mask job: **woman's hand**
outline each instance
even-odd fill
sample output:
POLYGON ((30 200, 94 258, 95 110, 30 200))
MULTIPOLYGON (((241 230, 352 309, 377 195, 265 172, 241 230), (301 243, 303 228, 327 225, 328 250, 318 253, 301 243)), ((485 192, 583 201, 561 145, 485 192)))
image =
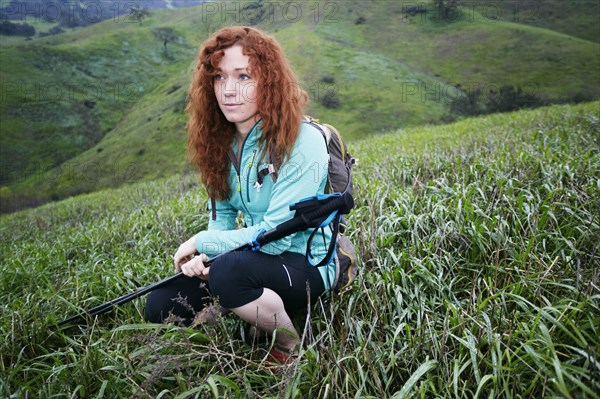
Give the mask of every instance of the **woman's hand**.
POLYGON ((174 256, 174 265, 177 271, 180 271, 181 266, 190 260, 194 255, 198 254, 195 244, 195 236, 194 236, 179 246, 174 256))
POLYGON ((180 270, 183 274, 189 277, 197 276, 202 279, 207 281, 210 267, 207 267, 203 264, 208 261, 208 257, 204 254, 200 254, 200 255, 192 257, 189 261, 181 265, 180 270))
POLYGON ((195 244, 195 236, 194 236, 179 246, 179 247, 174 256, 174 266, 177 271, 180 272, 189 277, 198 276, 206 280, 208 279, 208 272, 209 268, 205 267, 204 263, 208 261, 208 257, 204 254, 200 254, 199 256, 194 256, 198 254, 195 244))

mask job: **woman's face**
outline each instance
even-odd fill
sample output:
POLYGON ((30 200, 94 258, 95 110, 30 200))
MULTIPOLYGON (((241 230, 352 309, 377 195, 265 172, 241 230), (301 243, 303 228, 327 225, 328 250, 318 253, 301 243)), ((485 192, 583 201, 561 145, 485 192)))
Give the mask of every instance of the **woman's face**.
POLYGON ((256 92, 257 82, 252 78, 251 71, 249 71, 249 57, 243 54, 242 47, 237 44, 224 50, 224 55, 219 64, 217 74, 214 79, 214 87, 215 93, 219 106, 225 117, 228 121, 235 124, 238 132, 238 134, 246 135, 259 118, 256 97, 256 92))

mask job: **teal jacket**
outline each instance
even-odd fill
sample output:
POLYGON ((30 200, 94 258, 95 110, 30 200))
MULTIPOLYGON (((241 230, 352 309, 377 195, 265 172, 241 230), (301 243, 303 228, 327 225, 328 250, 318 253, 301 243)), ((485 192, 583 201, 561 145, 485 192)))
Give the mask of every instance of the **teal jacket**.
MULTIPOLYGON (((242 146, 239 167, 231 166, 229 180, 231 195, 228 200, 215 202, 215 213, 209 204, 211 214, 215 214, 216 218, 210 218, 208 229, 196 235, 196 247, 198 251, 212 257, 252 241, 255 233, 261 229, 269 230, 293 217, 294 212, 289 210, 289 205, 295 203, 304 198, 324 193, 327 177, 329 158, 324 138, 317 128, 302 122, 298 137, 293 147, 290 157, 278 168, 276 182, 267 174, 260 189, 256 184, 258 171, 264 169, 267 164, 266 156, 257 143, 261 133, 261 120, 248 133, 242 146), (242 211, 246 227, 236 229, 236 220, 238 211, 242 211)), ((260 251, 274 255, 288 251, 306 254, 307 244, 312 230, 299 232, 263 246, 260 251)), ((331 231, 328 226, 325 230, 325 241, 319 231, 314 237, 311 250, 314 257, 317 261, 325 257, 331 237, 331 231)), ((327 265, 318 268, 328 291, 335 279, 335 265, 333 260, 327 265)), ((235 139, 231 146, 235 153, 237 147, 235 139)))

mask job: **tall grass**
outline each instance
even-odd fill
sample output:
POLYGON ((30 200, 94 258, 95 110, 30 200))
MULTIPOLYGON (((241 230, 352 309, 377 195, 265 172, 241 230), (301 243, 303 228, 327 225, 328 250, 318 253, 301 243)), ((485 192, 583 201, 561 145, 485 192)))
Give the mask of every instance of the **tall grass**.
POLYGON ((305 345, 297 362, 277 368, 265 362, 268 345, 245 342, 243 324, 232 316, 221 317, 217 323, 190 328, 142 323, 143 299, 135 301, 84 325, 57 332, 51 325, 76 312, 121 295, 171 274, 169 258, 180 241, 207 225, 206 198, 190 175, 79 197, 1 218, 2 257, 0 339, 0 396, 10 398, 32 397, 241 398, 249 397, 324 398, 350 397, 373 398, 443 397, 454 398, 520 398, 543 397, 598 398, 600 390, 600 293, 598 288, 600 221, 600 114, 597 103, 475 118, 446 126, 411 129, 352 144, 352 152, 360 159, 355 175, 357 205, 350 219, 349 233, 361 252, 361 275, 351 291, 315 304, 307 314, 295 317, 305 345))

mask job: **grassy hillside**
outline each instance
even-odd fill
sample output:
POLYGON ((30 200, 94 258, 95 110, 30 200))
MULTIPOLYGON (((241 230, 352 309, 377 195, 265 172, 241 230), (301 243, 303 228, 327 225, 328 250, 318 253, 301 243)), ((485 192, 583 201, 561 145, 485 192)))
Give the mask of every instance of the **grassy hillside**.
MULTIPOLYGON (((214 324, 190 329, 142 323, 143 300, 137 300, 91 322, 62 332, 48 330, 48 324, 171 275, 171 254, 181 241, 207 225, 206 197, 191 177, 179 176, 96 193, 1 217, 0 332, 0 396, 7 397, 230 397, 384 397, 499 398, 540 397, 599 398, 600 378, 597 355, 600 306, 597 282, 600 186, 600 102, 575 106, 560 106, 470 119, 446 126, 410 128, 353 143, 351 151, 361 160, 355 174, 356 207, 350 218, 349 234, 360 250, 361 274, 352 291, 315 308, 303 333, 305 345, 298 360, 286 367, 268 367, 264 362, 268 347, 242 341, 243 325, 231 315, 214 324)), ((298 316, 299 331, 306 323, 298 316)))
POLYGON ((139 29, 137 24, 108 22, 49 38, 40 38, 24 46, 4 46, 0 48, 2 59, 1 77, 4 91, 1 109, 3 113, 1 154, 4 164, 13 166, 15 173, 27 175, 36 164, 41 164, 41 170, 48 170, 43 166, 59 164, 94 146, 109 132, 118 129, 121 119, 144 97, 146 92, 155 89, 157 83, 170 78, 181 71, 181 65, 171 68, 177 60, 184 60, 188 65, 196 50, 186 44, 185 37, 180 37, 179 42, 171 44, 165 56, 161 42, 153 36, 153 28, 139 29))
POLYGON ((486 93, 505 85, 521 86, 548 100, 571 97, 578 93, 588 96, 597 96, 600 82, 595 70, 597 66, 598 44, 556 32, 507 21, 489 19, 489 15, 476 12, 478 8, 463 10, 464 16, 455 20, 441 18, 438 11, 412 17, 401 14, 407 7, 401 2, 395 3, 389 2, 385 9, 371 8, 360 13, 366 20, 360 35, 339 31, 343 24, 322 25, 329 36, 393 57, 438 78, 442 84, 441 89, 427 86, 416 94, 422 96, 425 91, 430 104, 439 96, 441 101, 452 101, 454 94, 450 89, 445 97, 444 89, 451 85, 460 84, 467 93, 474 87, 481 87, 486 93), (394 29, 380 29, 381 26, 394 26, 394 29), (575 59, 580 60, 576 66, 570 62, 575 59))
POLYGON ((487 0, 479 3, 479 12, 484 13, 490 17, 497 16, 499 20, 524 24, 552 30, 597 43, 600 42, 600 27, 598 23, 598 16, 600 12, 600 3, 594 0, 574 0, 570 1, 554 0, 538 0, 534 2, 504 1, 487 0))
MULTIPOLYGON (((501 86, 517 87, 547 103, 598 97, 600 83, 598 43, 504 19, 492 20, 488 8, 474 9, 455 21, 436 19, 435 11, 409 16, 404 2, 356 1, 328 3, 288 2, 264 10, 261 21, 244 5, 257 3, 219 3, 181 10, 156 11, 140 25, 118 18, 52 37, 38 38, 24 44, 0 46, 3 97, 0 106, 2 118, 0 155, 3 161, 0 201, 3 212, 129 182, 165 176, 184 170, 185 117, 182 113, 195 52, 207 34, 224 24, 258 22, 258 26, 279 38, 313 100, 308 112, 337 126, 351 140, 396 128, 447 121, 459 117, 450 107, 455 100, 481 90, 483 100, 494 99, 501 86), (168 45, 166 54, 155 34, 159 28, 173 28, 178 39, 168 45), (321 102, 333 90, 340 105, 336 108, 324 107, 321 102)), ((577 22, 585 8, 575 8, 570 18, 577 22)))

